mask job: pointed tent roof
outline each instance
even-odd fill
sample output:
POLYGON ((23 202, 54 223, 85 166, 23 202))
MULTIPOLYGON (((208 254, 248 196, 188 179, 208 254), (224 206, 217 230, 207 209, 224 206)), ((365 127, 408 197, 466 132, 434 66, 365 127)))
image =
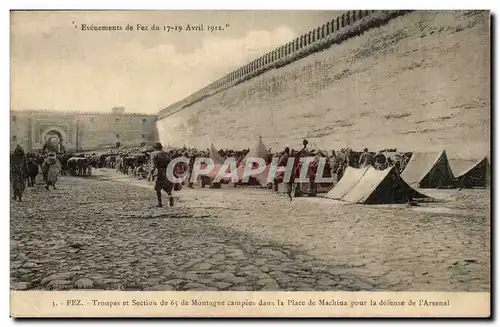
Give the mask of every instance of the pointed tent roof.
POLYGON ((243 163, 245 162, 247 158, 252 157, 266 158, 270 153, 269 152, 263 142, 261 137, 259 137, 259 139, 257 143, 250 149, 248 153, 244 158, 242 162, 243 163))
POLYGON ((214 146, 212 142, 210 149, 209 154, 210 152, 210 157, 213 161, 215 165, 221 165, 225 162, 224 158, 222 158, 218 152, 218 151, 214 146))
MULTIPOLYGON (((244 158, 238 165, 237 170, 238 176, 240 180, 243 180, 245 176, 244 172, 247 159, 250 158, 260 158, 264 159, 270 154, 260 136, 258 142, 250 149, 248 153, 244 158)), ((258 179, 259 183, 263 186, 263 184, 267 178, 267 174, 266 171, 270 170, 267 166, 264 173, 254 174, 250 175, 250 176, 258 179)))
POLYGON ((485 157, 481 159, 449 159, 449 163, 453 173, 456 178, 458 178, 466 174, 484 162, 487 162, 487 158, 485 157))
POLYGON ((489 176, 489 162, 487 157, 480 159, 449 159, 450 166, 456 179, 457 187, 484 187, 488 185, 490 177, 489 176))
MULTIPOLYGON (((225 162, 225 160, 218 152, 218 151, 212 143, 209 150, 209 155, 212 160, 214 164, 214 168, 207 174, 208 177, 215 178, 220 171, 223 167, 225 162)), ((230 177, 224 177, 220 179, 230 181, 230 177)), ((230 173, 231 171, 229 167, 225 170, 226 173, 230 173)), ((207 166, 203 165, 201 166, 204 168, 207 166)))
POLYGON ((445 186, 453 186, 454 182, 454 177, 447 158, 446 152, 443 149, 442 151, 425 153, 426 152, 413 152, 412 157, 401 174, 401 177, 410 185, 422 188, 435 188, 445 186))
POLYGON ((408 197, 411 199, 422 199, 427 197, 414 189, 405 182, 396 172, 394 166, 388 168, 384 170, 377 170, 371 167, 357 168, 347 167, 343 177, 335 187, 327 193, 326 197, 345 201, 350 203, 371 204, 379 204, 404 203, 408 201, 408 197))

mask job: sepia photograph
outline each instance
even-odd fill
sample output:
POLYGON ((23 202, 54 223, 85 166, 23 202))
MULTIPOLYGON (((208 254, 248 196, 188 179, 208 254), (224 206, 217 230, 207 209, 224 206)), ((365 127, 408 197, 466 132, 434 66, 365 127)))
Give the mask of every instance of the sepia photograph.
POLYGON ((409 316, 490 316, 491 260, 491 11, 484 10, 353 10, 10 10, 10 272, 11 317, 152 316, 314 317, 409 316))

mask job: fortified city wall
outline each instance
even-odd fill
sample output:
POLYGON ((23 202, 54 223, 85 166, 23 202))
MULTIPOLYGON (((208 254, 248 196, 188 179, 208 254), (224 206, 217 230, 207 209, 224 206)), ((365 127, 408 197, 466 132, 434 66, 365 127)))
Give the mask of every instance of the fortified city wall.
POLYGON ((54 137, 61 141, 66 150, 84 151, 89 150, 99 150, 114 146, 119 142, 125 146, 138 146, 143 142, 151 144, 158 139, 155 126, 156 122, 156 115, 151 115, 135 113, 126 113, 124 108, 117 107, 111 112, 87 112, 36 110, 10 110, 10 145, 13 150, 18 143, 28 151, 42 149, 45 142, 49 137, 54 137))
POLYGON ((189 97, 165 109, 158 114, 157 128, 161 142, 175 146, 187 145, 205 149, 213 142, 217 148, 239 148, 252 146, 260 135, 267 146, 280 150, 286 146, 299 147, 304 138, 309 139, 311 145, 330 150, 344 147, 377 149, 395 147, 401 150, 427 151, 445 149, 453 156, 466 157, 478 157, 489 153, 490 133, 490 66, 489 11, 353 11, 322 26, 235 71, 189 97))

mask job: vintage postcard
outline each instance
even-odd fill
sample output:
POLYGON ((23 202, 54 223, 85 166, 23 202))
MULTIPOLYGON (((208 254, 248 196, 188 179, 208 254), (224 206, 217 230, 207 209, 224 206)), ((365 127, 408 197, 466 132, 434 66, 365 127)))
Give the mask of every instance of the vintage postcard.
POLYGON ((10 283, 11 317, 489 317, 491 312, 491 183, 490 12, 486 10, 435 11, 399 10, 289 11, 10 11, 11 69, 10 145, 10 283))

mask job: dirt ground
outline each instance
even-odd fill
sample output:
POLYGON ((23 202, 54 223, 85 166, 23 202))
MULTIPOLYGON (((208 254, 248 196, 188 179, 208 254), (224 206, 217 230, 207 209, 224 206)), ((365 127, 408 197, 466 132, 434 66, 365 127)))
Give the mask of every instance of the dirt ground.
POLYGON ((392 291, 488 291, 490 286, 490 189, 464 190, 421 190, 441 201, 410 207, 403 205, 351 205, 324 198, 296 198, 292 201, 269 190, 227 187, 220 189, 183 189, 175 194, 175 207, 155 208, 155 197, 151 183, 122 175, 110 169, 102 169, 92 178, 62 177, 59 190, 47 191, 40 184, 28 190, 23 203, 11 202, 11 289, 72 289, 175 290, 301 290, 392 291))

